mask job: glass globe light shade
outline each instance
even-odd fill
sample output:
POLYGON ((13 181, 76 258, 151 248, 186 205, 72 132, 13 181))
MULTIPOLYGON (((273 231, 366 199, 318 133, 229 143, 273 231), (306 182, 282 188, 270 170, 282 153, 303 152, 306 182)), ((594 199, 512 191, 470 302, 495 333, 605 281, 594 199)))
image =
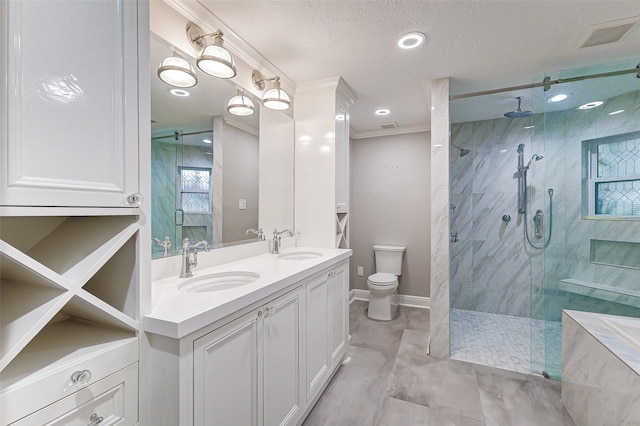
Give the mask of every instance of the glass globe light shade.
POLYGON ((232 114, 240 116, 247 116, 251 115, 255 112, 255 108, 253 102, 248 97, 241 93, 231 98, 229 102, 228 101, 227 111, 232 114))
POLYGON ((187 60, 178 56, 172 56, 164 59, 158 68, 157 74, 160 79, 171 86, 183 88, 194 87, 197 83, 197 76, 195 70, 187 60))
POLYGON ((263 96, 263 105, 269 109, 278 110, 285 110, 289 108, 291 104, 290 96, 283 90, 280 87, 279 81, 276 80, 274 87, 266 92, 263 96))
POLYGON ((203 72, 216 77, 226 79, 236 77, 237 71, 233 59, 228 51, 222 45, 212 44, 202 49, 196 60, 197 65, 203 72))

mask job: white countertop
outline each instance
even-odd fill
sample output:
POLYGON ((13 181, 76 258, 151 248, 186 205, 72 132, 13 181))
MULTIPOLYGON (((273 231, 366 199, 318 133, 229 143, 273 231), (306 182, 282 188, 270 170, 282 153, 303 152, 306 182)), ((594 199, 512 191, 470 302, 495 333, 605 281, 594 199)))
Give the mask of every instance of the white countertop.
POLYGON ((563 312, 575 321, 623 362, 638 374, 640 375, 640 348, 630 342, 603 322, 602 319, 610 319, 617 320, 622 319, 637 322, 640 327, 640 319, 638 318, 611 315, 588 312, 565 310, 563 312))
POLYGON ((260 277, 254 282, 234 288, 207 292, 191 292, 180 290, 177 286, 190 279, 182 279, 175 276, 152 282, 152 312, 144 318, 144 331, 179 339, 210 324, 273 294, 313 274, 350 257, 352 253, 352 249, 332 249, 305 247, 282 250, 281 254, 295 252, 319 252, 324 255, 317 258, 301 260, 283 260, 272 254, 266 254, 204 269, 196 268, 192 270, 194 278, 213 273, 233 271, 245 271, 258 273, 260 277))

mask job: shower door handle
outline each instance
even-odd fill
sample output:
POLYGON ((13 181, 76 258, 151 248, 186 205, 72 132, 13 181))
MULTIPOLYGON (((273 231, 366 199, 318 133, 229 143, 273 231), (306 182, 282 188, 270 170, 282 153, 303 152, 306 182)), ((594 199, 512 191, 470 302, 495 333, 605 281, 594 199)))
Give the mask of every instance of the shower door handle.
POLYGON ((450 243, 455 243, 459 241, 458 236, 458 235, 457 231, 450 233, 450 243))
POLYGON ((544 215, 543 211, 540 209, 538 209, 533 217, 534 225, 535 236, 539 239, 545 238, 544 237, 544 218, 543 220, 544 215))

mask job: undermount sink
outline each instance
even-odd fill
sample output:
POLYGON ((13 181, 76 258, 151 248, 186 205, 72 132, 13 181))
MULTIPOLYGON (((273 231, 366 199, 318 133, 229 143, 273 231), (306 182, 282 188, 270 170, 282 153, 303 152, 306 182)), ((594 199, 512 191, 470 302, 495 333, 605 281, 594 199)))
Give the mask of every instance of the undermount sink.
POLYGON ((231 271, 227 272, 214 273, 192 278, 178 285, 178 289, 187 292, 211 292, 232 289, 253 283, 261 277, 258 273, 247 271, 231 271))
POLYGON ((319 252, 309 251, 294 251, 296 252, 284 253, 277 256, 279 259, 286 260, 305 260, 314 259, 323 256, 323 254, 319 252))

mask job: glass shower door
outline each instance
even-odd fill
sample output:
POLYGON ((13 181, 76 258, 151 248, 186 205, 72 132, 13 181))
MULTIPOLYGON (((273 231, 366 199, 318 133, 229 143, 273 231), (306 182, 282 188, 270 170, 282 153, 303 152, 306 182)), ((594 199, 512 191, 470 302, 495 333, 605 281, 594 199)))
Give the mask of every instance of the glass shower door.
POLYGON ((168 249, 169 255, 176 255, 181 246, 183 214, 177 201, 176 191, 178 174, 177 170, 182 164, 183 137, 181 131, 175 131, 170 133, 166 132, 153 136, 151 145, 152 161, 152 183, 151 187, 152 197, 152 237, 155 241, 152 245, 152 258, 164 257, 165 249, 163 245, 166 238, 170 239, 171 245, 168 249))

